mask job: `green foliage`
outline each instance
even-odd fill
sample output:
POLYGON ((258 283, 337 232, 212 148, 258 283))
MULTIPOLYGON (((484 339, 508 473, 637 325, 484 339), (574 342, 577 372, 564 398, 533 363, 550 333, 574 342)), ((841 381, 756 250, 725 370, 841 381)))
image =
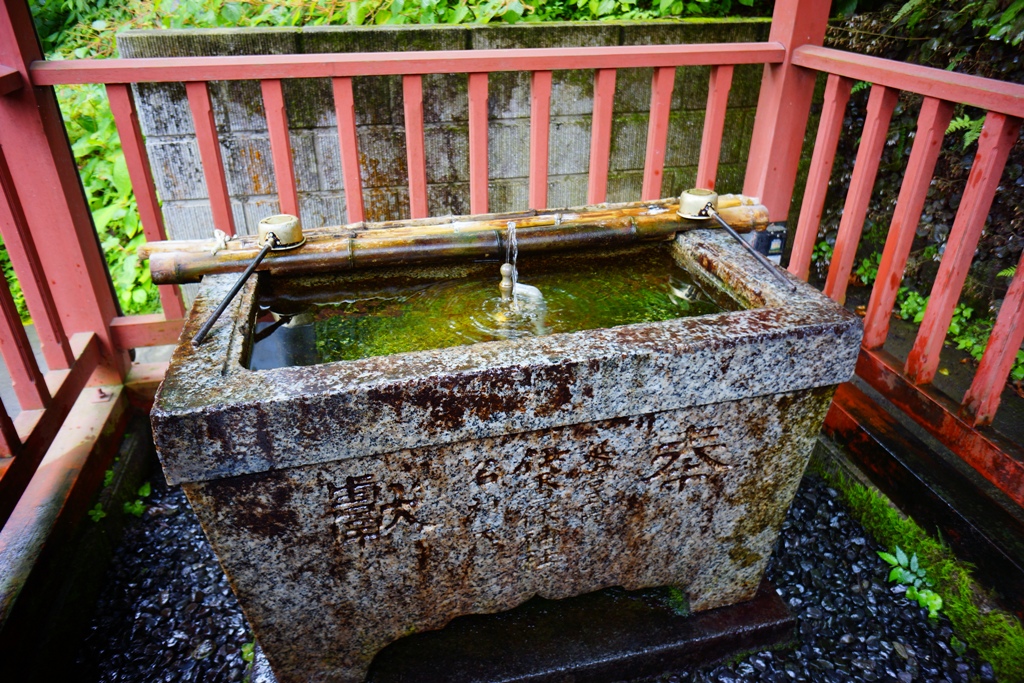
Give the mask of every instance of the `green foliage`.
POLYGON ((877 278, 878 270, 882 256, 880 252, 874 252, 868 257, 863 259, 854 272, 865 285, 871 285, 877 278))
POLYGON ((248 663, 252 662, 254 658, 254 650, 255 642, 253 641, 243 644, 241 647, 241 656, 243 660, 248 663))
POLYGON ((819 263, 823 265, 829 264, 833 255, 834 249, 828 242, 823 240, 817 243, 813 248, 811 258, 812 262, 819 263))
POLYGON ((668 598, 668 605, 678 616, 687 616, 691 613, 689 603, 688 597, 683 590, 675 586, 669 586, 667 590, 668 598))
POLYGON ((924 567, 920 565, 917 554, 913 554, 909 559, 904 551, 897 545, 895 549, 895 555, 884 552, 878 552, 879 557, 892 567, 888 577, 888 581, 900 583, 907 586, 906 597, 911 600, 916 600, 921 607, 929 610, 929 618, 936 619, 939 611, 942 607, 942 598, 929 588, 935 584, 927 578, 927 573, 924 567))
MULTIPOLYGON (((973 568, 957 559, 946 545, 928 535, 912 520, 903 516, 878 492, 819 466, 817 472, 837 490, 853 516, 878 543, 886 547, 900 547, 920 558, 918 563, 927 567, 928 578, 934 583, 933 591, 942 598, 942 613, 949 619, 960 638, 976 650, 981 657, 991 663, 999 680, 1020 681, 1024 675, 1024 629, 1013 616, 1003 611, 990 609, 979 596, 979 591, 971 576, 973 568)), ((950 645, 955 650, 958 646, 951 638, 950 645)))
POLYGON ((907 0, 893 16, 893 24, 905 27, 910 33, 919 28, 923 31, 932 31, 941 26, 952 32, 973 29, 981 31, 990 39, 1018 46, 1024 39, 1024 0, 976 0, 968 2, 950 3, 939 0, 907 0))
POLYGON ((923 319, 927 305, 928 299, 915 291, 905 287, 900 287, 897 293, 897 304, 900 310, 899 315, 900 319, 911 321, 919 325, 923 319))
MULTIPOLYGON (((987 346, 995 321, 990 317, 974 318, 974 308, 961 303, 956 306, 948 329, 947 342, 953 345, 959 350, 965 351, 976 361, 980 361, 987 346)), ((900 318, 919 325, 923 319, 927 306, 928 298, 909 288, 901 287, 897 294, 897 303, 900 318)), ((1010 372, 1010 380, 1016 382, 1024 381, 1024 351, 1018 351, 1016 358, 1010 372)))
POLYGON ((22 322, 27 323, 32 322, 29 314, 22 289, 13 268, 8 252, 0 235, 0 267, 7 282, 12 297, 16 306, 22 322))
POLYGON ((997 277, 1013 278, 1016 274, 1017 268, 1016 266, 1011 266, 997 273, 997 277))
POLYGON ((852 86, 850 92, 851 95, 861 92, 861 91, 870 89, 872 87, 872 83, 865 81, 856 81, 852 86))
POLYGON ((159 309, 159 297, 147 268, 140 268, 136 251, 145 241, 115 123, 101 85, 60 87, 58 96, 72 148, 80 173, 95 226, 122 309, 127 314, 155 312, 159 309))
POLYGON ((147 506, 141 500, 137 499, 133 501, 125 501, 123 504, 123 510, 126 514, 130 514, 136 517, 140 517, 145 513, 147 506))
MULTIPOLYGON (((79 26, 64 24, 54 33, 53 46, 59 46, 70 37, 96 41, 103 45, 95 51, 109 53, 114 49, 111 40, 114 28, 209 28, 274 26, 452 24, 531 21, 632 20, 687 17, 760 16, 770 16, 773 3, 769 0, 534 0, 382 0, 286 0, 277 2, 206 0, 129 0, 112 12, 114 20, 104 22, 102 29, 93 31, 94 13, 79 13, 79 26)), ((76 0, 49 0, 44 4, 57 4, 76 0)))
POLYGON ((95 506, 87 511, 88 516, 92 519, 93 522, 98 522, 107 516, 107 514, 102 508, 102 503, 96 503, 95 506))
POLYGON ((130 514, 140 518, 143 515, 148 507, 142 499, 147 498, 151 493, 151 484, 147 481, 140 486, 137 492, 138 497, 133 501, 125 501, 123 505, 123 510, 126 514, 130 514))
POLYGON ((984 122, 984 115, 975 119, 966 114, 964 114, 951 121, 946 131, 946 135, 960 132, 962 135, 963 148, 965 151, 968 147, 979 139, 984 122))

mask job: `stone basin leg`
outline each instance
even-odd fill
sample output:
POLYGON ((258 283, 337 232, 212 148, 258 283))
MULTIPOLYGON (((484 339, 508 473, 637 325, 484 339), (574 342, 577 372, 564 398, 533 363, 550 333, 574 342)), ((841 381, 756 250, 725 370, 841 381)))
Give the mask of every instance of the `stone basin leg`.
POLYGON ((780 526, 797 487, 833 392, 829 387, 696 407, 266 472, 185 485, 186 492, 220 558, 280 683, 315 681, 361 682, 374 655, 390 642, 414 632, 440 628, 457 615, 508 610, 535 595, 557 599, 618 585, 629 589, 676 584, 687 592, 694 612, 750 599, 755 593, 780 526))

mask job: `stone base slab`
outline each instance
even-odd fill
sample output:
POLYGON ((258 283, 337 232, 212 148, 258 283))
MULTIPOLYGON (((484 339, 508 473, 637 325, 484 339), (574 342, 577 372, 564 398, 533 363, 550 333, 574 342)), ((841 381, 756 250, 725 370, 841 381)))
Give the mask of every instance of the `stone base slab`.
MULTIPOLYGON (((464 616, 453 621, 443 630, 409 636, 384 649, 374 660, 367 681, 374 683, 472 683, 491 681, 538 683, 571 680, 577 683, 595 683, 659 675, 678 670, 706 667, 739 654, 784 646, 794 638, 796 620, 770 583, 764 580, 752 601, 682 617, 666 604, 667 589, 627 592, 616 588, 560 601, 537 599, 501 614, 464 616)), ((252 676, 253 683, 277 683, 264 656, 258 649, 252 676)))

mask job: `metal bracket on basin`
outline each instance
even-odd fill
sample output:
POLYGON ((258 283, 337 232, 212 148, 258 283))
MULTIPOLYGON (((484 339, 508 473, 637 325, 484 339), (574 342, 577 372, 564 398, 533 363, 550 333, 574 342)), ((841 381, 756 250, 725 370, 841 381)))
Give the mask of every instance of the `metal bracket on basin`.
POLYGON ((192 340, 193 346, 198 346, 204 341, 215 323, 247 280, 270 251, 280 251, 294 249, 302 246, 306 242, 298 217, 286 214, 279 214, 262 219, 258 226, 258 242, 262 248, 209 318, 205 322, 192 340))
POLYGON ((734 238, 738 242, 742 245, 744 249, 757 259, 759 263, 784 285, 792 291, 795 291, 796 285, 790 281, 762 254, 755 249, 734 230, 718 213, 712 202, 708 201, 704 207, 699 213, 700 216, 712 218, 734 238))

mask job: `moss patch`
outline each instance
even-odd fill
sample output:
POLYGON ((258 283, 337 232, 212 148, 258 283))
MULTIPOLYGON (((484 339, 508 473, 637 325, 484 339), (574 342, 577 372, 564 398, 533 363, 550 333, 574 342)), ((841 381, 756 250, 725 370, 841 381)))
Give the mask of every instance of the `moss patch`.
POLYGON ((949 547, 929 535, 911 519, 904 516, 882 494, 822 465, 815 459, 811 468, 837 491, 852 515, 878 543, 891 550, 898 545, 909 554, 916 553, 944 604, 942 611, 950 620, 959 637, 976 650, 981 658, 990 662, 1000 681, 1024 681, 1024 627, 1010 614, 983 604, 978 586, 972 579, 972 567, 957 559, 949 547))

